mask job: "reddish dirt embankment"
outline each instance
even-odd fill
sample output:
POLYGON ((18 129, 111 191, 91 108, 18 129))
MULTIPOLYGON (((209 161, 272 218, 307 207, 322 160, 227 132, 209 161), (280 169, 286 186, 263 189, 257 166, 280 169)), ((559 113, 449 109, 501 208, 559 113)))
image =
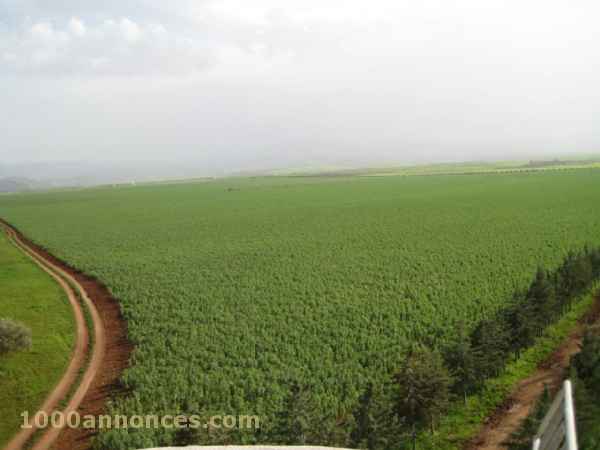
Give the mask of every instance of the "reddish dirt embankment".
POLYGON ((502 406, 497 409, 488 419, 476 437, 465 445, 465 450, 498 450, 507 448, 503 443, 516 431, 523 420, 527 417, 538 398, 542 395, 545 386, 549 387, 551 394, 557 392, 561 385, 572 356, 579 352, 583 330, 587 324, 594 323, 600 319, 600 293, 595 299, 593 307, 580 321, 577 327, 553 354, 539 365, 538 369, 530 376, 520 382, 515 390, 502 406))
MULTIPOLYGON (((3 224, 16 243, 60 283, 72 302, 74 293, 65 280, 72 284, 78 290, 87 304, 94 326, 94 337, 95 343, 92 353, 89 355, 88 331, 84 322, 82 331, 77 311, 74 306, 74 311, 78 328, 77 333, 78 337, 72 360, 63 379, 43 404, 53 408, 55 403, 67 396, 74 381, 79 383, 64 411, 76 410, 82 415, 98 415, 103 413, 106 401, 109 397, 122 391, 118 381, 122 372, 128 365, 132 347, 128 340, 126 323, 121 314, 119 304, 110 294, 107 288, 97 280, 82 273, 56 258, 24 237, 13 227, 0 219, 0 224, 3 224), (77 372, 87 357, 89 362, 82 377, 77 380, 69 370, 73 366, 77 372)), ((40 435, 33 448, 42 450, 52 444, 52 449, 63 450, 81 450, 88 449, 95 431, 91 430, 65 428, 61 430, 48 430, 40 435)), ((22 437, 16 443, 21 443, 22 437)))

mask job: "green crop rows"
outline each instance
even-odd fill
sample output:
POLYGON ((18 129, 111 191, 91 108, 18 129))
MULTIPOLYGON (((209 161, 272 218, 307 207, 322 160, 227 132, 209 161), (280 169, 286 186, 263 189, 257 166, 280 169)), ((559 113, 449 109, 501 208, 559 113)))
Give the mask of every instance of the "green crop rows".
MULTIPOLYGON (((553 269, 570 249, 581 249, 585 243, 600 245, 600 170, 515 174, 420 177, 347 178, 277 178, 235 179, 193 184, 108 188, 0 197, 0 216, 71 264, 103 280, 121 302, 135 349, 133 365, 122 378, 131 394, 112 403, 113 411, 128 413, 157 413, 255 414, 263 417, 262 433, 243 432, 231 436, 237 443, 270 440, 269 428, 283 409, 290 382, 306 384, 324 420, 343 417, 353 406, 368 380, 384 380, 400 361, 407 344, 418 339, 434 346, 443 342, 461 319, 472 325, 496 311, 515 289, 529 283, 539 263, 553 269)), ((102 436, 102 448, 131 448, 173 443, 177 433, 167 430, 109 431, 102 436)))

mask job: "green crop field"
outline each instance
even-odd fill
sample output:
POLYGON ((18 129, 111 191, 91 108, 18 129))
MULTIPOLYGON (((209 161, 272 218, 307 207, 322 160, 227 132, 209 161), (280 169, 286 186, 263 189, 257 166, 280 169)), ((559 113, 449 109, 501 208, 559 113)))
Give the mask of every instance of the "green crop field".
MULTIPOLYGON (((600 171, 594 169, 527 173, 414 177, 284 177, 219 180, 205 183, 108 188, 0 197, 0 215, 57 256, 104 281, 121 302, 135 349, 133 364, 122 379, 131 394, 115 400, 111 409, 121 413, 155 413, 255 414, 263 417, 262 433, 241 432, 232 438, 239 442, 273 440, 269 433, 275 418, 283 414, 289 385, 297 381, 310 387, 315 407, 325 423, 346 416, 369 380, 382 381, 399 364, 409 343, 419 340, 435 347, 453 334, 459 321, 473 325, 505 304, 515 288, 527 285, 539 264, 553 269, 569 250, 600 243, 600 171)), ((104 449, 131 448, 174 443, 176 432, 164 430, 108 431, 100 437, 104 449)))

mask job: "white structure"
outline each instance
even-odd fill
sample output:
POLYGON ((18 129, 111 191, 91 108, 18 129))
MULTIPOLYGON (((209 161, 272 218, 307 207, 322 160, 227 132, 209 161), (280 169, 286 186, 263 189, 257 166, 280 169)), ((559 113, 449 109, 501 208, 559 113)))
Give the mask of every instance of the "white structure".
POLYGON ((570 380, 566 380, 563 387, 556 397, 541 424, 533 442, 533 450, 577 450, 578 448, 576 432, 574 404, 572 394, 572 386, 570 380))

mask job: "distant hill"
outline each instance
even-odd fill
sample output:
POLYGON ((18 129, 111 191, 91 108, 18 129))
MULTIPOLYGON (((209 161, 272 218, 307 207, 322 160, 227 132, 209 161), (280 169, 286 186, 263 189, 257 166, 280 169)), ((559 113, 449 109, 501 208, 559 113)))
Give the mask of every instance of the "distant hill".
POLYGON ((0 193, 8 193, 24 191, 34 189, 36 183, 26 178, 20 177, 0 177, 0 193))
POLYGON ((162 181, 176 179, 198 178, 206 175, 207 171, 203 167, 184 161, 164 162, 160 161, 118 162, 59 161, 55 162, 41 161, 39 162, 0 165, 0 192, 11 192, 24 189, 44 189, 62 187, 85 187, 106 184, 113 184, 137 182, 162 181))

